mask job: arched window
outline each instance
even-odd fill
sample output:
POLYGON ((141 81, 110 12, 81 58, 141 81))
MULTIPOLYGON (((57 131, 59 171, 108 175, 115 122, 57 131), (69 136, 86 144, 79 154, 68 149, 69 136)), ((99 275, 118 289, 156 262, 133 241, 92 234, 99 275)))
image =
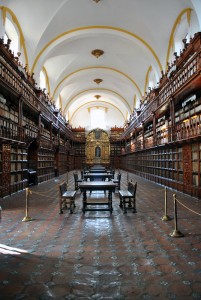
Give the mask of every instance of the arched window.
POLYGON ((106 109, 98 107, 100 108, 92 108, 90 111, 91 124, 91 128, 99 128, 106 129, 106 124, 107 126, 106 121, 105 110, 106 109))
POLYGON ((157 84, 156 75, 153 70, 152 68, 149 74, 148 85, 148 90, 149 88, 154 89, 152 88, 156 87, 157 84))
POLYGON ((17 31, 17 30, 14 25, 10 20, 9 18, 6 18, 5 26, 5 30, 4 41, 7 42, 9 38, 11 41, 10 48, 14 53, 15 56, 17 56, 19 52, 19 35, 17 31))
POLYGON ((42 89, 46 89, 47 88, 46 77, 43 70, 40 72, 40 88, 42 89))

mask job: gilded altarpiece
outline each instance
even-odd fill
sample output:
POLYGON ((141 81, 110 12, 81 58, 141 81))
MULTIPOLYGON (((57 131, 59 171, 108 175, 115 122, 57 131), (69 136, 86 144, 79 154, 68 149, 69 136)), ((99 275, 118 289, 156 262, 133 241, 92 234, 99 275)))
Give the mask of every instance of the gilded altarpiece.
POLYGON ((98 128, 89 132, 87 136, 86 143, 86 163, 90 165, 97 164, 109 164, 110 162, 110 145, 108 133, 103 130, 98 128))

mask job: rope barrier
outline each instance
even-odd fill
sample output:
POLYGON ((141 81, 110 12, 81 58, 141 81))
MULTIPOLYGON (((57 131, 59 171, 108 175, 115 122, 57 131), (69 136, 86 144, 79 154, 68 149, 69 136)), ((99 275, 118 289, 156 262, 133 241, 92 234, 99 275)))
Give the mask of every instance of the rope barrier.
MULTIPOLYGON (((25 189, 26 195, 26 206, 25 210, 26 210, 25 216, 22 220, 23 222, 27 222, 32 220, 31 216, 30 218, 29 215, 29 195, 32 194, 38 195, 44 197, 48 198, 49 199, 55 200, 55 196, 57 199, 59 195, 59 192, 57 191, 54 197, 51 198, 48 194, 52 191, 55 190, 55 187, 51 188, 53 189, 48 190, 48 192, 42 193, 33 191, 28 188, 25 189)), ((1 206, 0 208, 0 222, 1 220, 1 206)), ((67 176, 67 187, 68 185, 68 174, 67 176)))
MULTIPOLYGON (((36 192, 35 191, 31 191, 32 194, 34 194, 45 197, 49 199, 51 199, 51 198, 51 197, 45 194, 36 192)), ((56 194, 57 197, 58 193, 58 191, 56 194)), ((54 198, 52 198, 52 199, 56 199, 54 198)))
MULTIPOLYGON (((25 189, 26 195, 26 203, 25 212, 26 210, 25 217, 21 220, 24 222, 32 221, 32 219, 29 215, 29 196, 32 194, 41 195, 39 196, 47 197, 49 200, 50 198, 51 200, 51 197, 46 195, 42 193, 35 192, 31 190, 28 188, 25 189)), ((0 208, 0 223, 1 221, 1 206, 0 208)), ((57 197, 59 193, 57 191, 56 195, 54 195, 57 197)), ((55 197, 54 198, 53 197, 52 200, 55 200, 55 197)))
POLYGON ((201 216, 201 213, 199 213, 191 209, 182 203, 177 199, 176 200, 177 202, 190 211, 200 216, 201 216))
POLYGON ((176 194, 173 195, 174 205, 174 213, 175 227, 173 231, 170 235, 173 237, 181 237, 185 236, 178 230, 177 212, 177 202, 188 210, 195 214, 199 215, 200 217, 201 215, 201 214, 191 209, 185 205, 180 201, 176 198, 176 194))

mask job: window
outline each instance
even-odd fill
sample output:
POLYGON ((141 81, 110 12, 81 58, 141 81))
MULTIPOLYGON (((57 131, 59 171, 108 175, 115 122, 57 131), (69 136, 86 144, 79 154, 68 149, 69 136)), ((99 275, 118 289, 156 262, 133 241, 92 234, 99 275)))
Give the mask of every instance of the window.
POLYGON ((6 19, 5 26, 5 30, 4 41, 7 42, 8 38, 11 40, 10 48, 14 53, 15 56, 17 56, 17 54, 19 51, 19 36, 17 31, 15 27, 11 21, 7 18, 6 19))
POLYGON ((106 111, 102 108, 94 108, 90 110, 91 122, 91 128, 99 128, 106 129, 105 112, 106 111))
POLYGON ((40 74, 40 88, 42 89, 46 89, 46 77, 43 71, 41 71, 40 74))

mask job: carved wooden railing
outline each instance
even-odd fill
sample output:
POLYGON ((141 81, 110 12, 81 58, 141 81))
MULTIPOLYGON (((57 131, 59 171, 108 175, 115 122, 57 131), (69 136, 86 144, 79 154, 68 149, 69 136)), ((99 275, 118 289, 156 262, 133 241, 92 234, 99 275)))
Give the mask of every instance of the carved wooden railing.
POLYGON ((66 125, 65 121, 63 119, 59 114, 58 118, 54 113, 54 110, 44 97, 39 97, 38 99, 37 95, 34 90, 11 66, 1 55, 0 58, 0 81, 2 81, 2 83, 7 85, 13 92, 15 94, 17 93, 18 95, 23 97, 23 102, 27 103, 27 105, 31 106, 36 110, 44 115, 46 119, 47 119, 62 130, 68 137, 73 138, 73 135, 70 127, 66 125))
POLYGON ((125 148, 125 153, 134 152, 140 150, 146 149, 161 145, 164 145, 168 143, 181 141, 186 140, 193 138, 201 137, 201 116, 199 122, 195 122, 191 124, 188 126, 184 126, 182 122, 173 126, 169 126, 168 128, 164 130, 162 134, 147 138, 145 138, 143 143, 142 137, 137 139, 138 140, 133 140, 133 145, 132 143, 128 143, 125 148))
POLYGON ((147 104, 143 106, 139 116, 133 118, 128 126, 125 130, 121 137, 122 138, 128 137, 133 131, 137 128, 144 122, 159 108, 167 102, 182 90, 194 80, 200 76, 201 66, 201 33, 197 33, 191 42, 182 53, 181 57, 178 57, 175 63, 175 67, 169 70, 163 77, 160 82, 159 88, 159 94, 150 101, 144 101, 145 103, 148 102, 147 104))
POLYGON ((8 119, 3 119, 5 118, 0 117, 0 138, 16 141, 25 142, 25 132, 24 128, 23 128, 19 126, 15 123, 8 119))

